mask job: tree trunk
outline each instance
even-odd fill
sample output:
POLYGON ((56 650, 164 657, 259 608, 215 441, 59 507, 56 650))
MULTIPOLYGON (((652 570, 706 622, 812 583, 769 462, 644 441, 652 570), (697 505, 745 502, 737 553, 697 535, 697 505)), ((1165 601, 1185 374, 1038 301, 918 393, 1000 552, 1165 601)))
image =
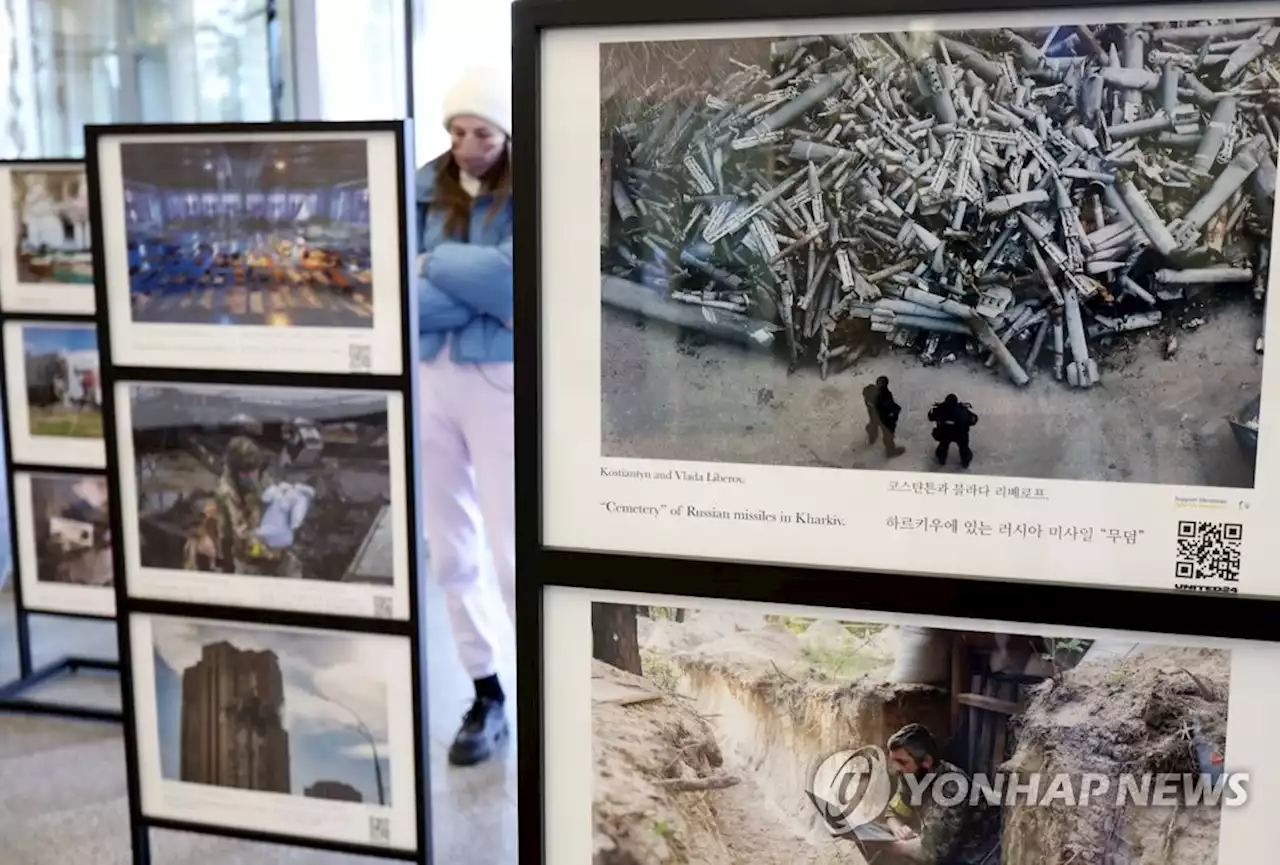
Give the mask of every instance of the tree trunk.
POLYGON ((618 668, 636 675, 642 675, 641 661, 637 634, 636 607, 631 605, 605 604, 597 603, 592 606, 593 657, 618 668))

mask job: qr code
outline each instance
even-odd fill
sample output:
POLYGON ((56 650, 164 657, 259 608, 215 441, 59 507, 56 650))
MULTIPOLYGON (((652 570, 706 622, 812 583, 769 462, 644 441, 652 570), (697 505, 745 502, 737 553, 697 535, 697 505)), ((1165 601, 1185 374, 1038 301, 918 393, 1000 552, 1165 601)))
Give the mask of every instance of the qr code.
POLYGON ((370 372, 372 365, 372 351, 370 345, 349 345, 349 367, 352 372, 370 372))
POLYGON ((374 598, 374 617, 382 619, 391 618, 393 614, 393 606, 391 597, 382 596, 374 598))
POLYGON ((374 844, 385 845, 390 844, 390 821, 388 817, 369 817, 370 843, 374 844))
POLYGON ((1196 585, 1184 585, 1184 582, 1195 583, 1202 581, 1213 581, 1238 582, 1241 565, 1241 546, 1243 538, 1243 526, 1238 523, 1233 523, 1180 520, 1177 527, 1175 576, 1180 588, 1196 591, 1196 585))

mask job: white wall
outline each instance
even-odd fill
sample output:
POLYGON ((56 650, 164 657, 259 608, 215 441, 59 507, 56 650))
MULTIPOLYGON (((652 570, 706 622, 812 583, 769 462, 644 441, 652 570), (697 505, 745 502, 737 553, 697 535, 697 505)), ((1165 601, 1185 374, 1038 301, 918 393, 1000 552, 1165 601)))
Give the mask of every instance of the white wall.
POLYGON ((472 65, 509 65, 511 54, 511 0, 422 0, 422 16, 414 47, 416 154, 419 166, 448 149, 449 139, 440 121, 444 96, 463 70, 472 65))

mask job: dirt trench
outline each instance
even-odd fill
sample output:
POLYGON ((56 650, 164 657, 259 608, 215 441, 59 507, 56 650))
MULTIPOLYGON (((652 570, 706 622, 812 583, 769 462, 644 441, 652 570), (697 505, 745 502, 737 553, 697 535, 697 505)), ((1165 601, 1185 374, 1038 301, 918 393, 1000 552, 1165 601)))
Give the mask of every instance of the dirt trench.
POLYGON ((1196 747, 1225 760, 1230 653, 1222 650, 1133 645, 1121 656, 1083 664, 1040 686, 1019 721, 1019 746, 1005 769, 1026 774, 1102 774, 1112 780, 1112 792, 1085 806, 1015 804, 1004 808, 1003 865, 1214 865, 1218 860, 1221 813, 1219 808, 1116 805, 1121 772, 1138 776, 1165 773, 1198 775, 1205 771, 1196 747))
POLYGON ((655 692, 653 699, 624 706, 595 707, 598 775, 596 795, 597 865, 634 865, 638 863, 751 863, 755 865, 865 865, 855 845, 832 839, 806 794, 810 766, 837 751, 872 744, 883 746, 891 734, 911 720, 945 729, 947 706, 945 694, 930 686, 882 684, 874 674, 886 671, 892 660, 868 652, 866 657, 854 656, 856 668, 868 674, 855 679, 840 667, 841 651, 849 641, 840 623, 823 623, 804 639, 777 621, 746 630, 736 622, 717 637, 715 619, 706 616, 694 628, 644 620, 642 641, 646 646, 646 680, 597 664, 597 681, 655 692), (672 785, 618 777, 621 752, 633 766, 668 777, 735 778, 737 783, 719 790, 672 793, 672 785), (657 822, 668 829, 661 844, 643 836, 655 834, 637 828, 657 822), (651 756, 643 743, 646 734, 659 743, 651 756), (637 795, 636 785, 650 787, 645 798, 637 795), (641 803, 651 810, 625 815, 641 803))
MULTIPOLYGON (((896 647, 894 628, 856 638, 839 622, 819 621, 798 632, 786 620, 692 612, 683 624, 660 618, 639 620, 644 678, 595 662, 596 865, 731 865, 866 865, 855 846, 832 839, 805 793, 811 765, 837 751, 884 742, 906 722, 922 722, 944 740, 949 731, 949 695, 936 687, 885 683, 896 647)), ((1221 759, 1225 753, 1230 652, 1124 643, 1115 654, 1091 650, 1075 668, 1032 688, 1011 729, 1018 746, 1003 767, 1006 772, 1072 775, 1102 774, 1117 781, 1121 773, 1199 773, 1197 742, 1221 759)), ((1005 806, 1001 865, 1214 865, 1218 862, 1219 809, 1119 806, 1105 797, 1086 807, 1016 803, 1005 806)))

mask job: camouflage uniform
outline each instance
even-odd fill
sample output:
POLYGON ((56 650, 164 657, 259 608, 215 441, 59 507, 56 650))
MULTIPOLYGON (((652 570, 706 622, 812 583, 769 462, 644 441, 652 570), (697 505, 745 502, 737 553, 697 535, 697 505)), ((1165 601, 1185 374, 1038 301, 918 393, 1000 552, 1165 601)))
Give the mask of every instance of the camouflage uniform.
POLYGON ((256 444, 246 437, 238 436, 231 441, 227 452, 225 469, 218 482, 215 493, 218 509, 218 534, 222 547, 221 559, 224 566, 231 564, 235 574, 267 576, 300 577, 300 564, 291 550, 275 550, 262 543, 255 534, 263 516, 262 493, 256 474, 261 465, 261 456, 256 444), (236 475, 250 471, 256 472, 252 484, 237 484, 236 475))
POLYGON ((900 778, 897 791, 890 805, 891 811, 901 819, 913 819, 917 824, 922 856, 929 865, 991 865, 999 862, 999 857, 988 857, 998 838, 999 812, 986 802, 985 796, 973 794, 971 781, 964 784, 965 796, 954 805, 946 806, 935 800, 952 801, 960 795, 960 781, 953 776, 969 776, 953 764, 939 760, 934 769, 935 777, 920 794, 920 802, 914 806, 908 802, 913 790, 900 778))

